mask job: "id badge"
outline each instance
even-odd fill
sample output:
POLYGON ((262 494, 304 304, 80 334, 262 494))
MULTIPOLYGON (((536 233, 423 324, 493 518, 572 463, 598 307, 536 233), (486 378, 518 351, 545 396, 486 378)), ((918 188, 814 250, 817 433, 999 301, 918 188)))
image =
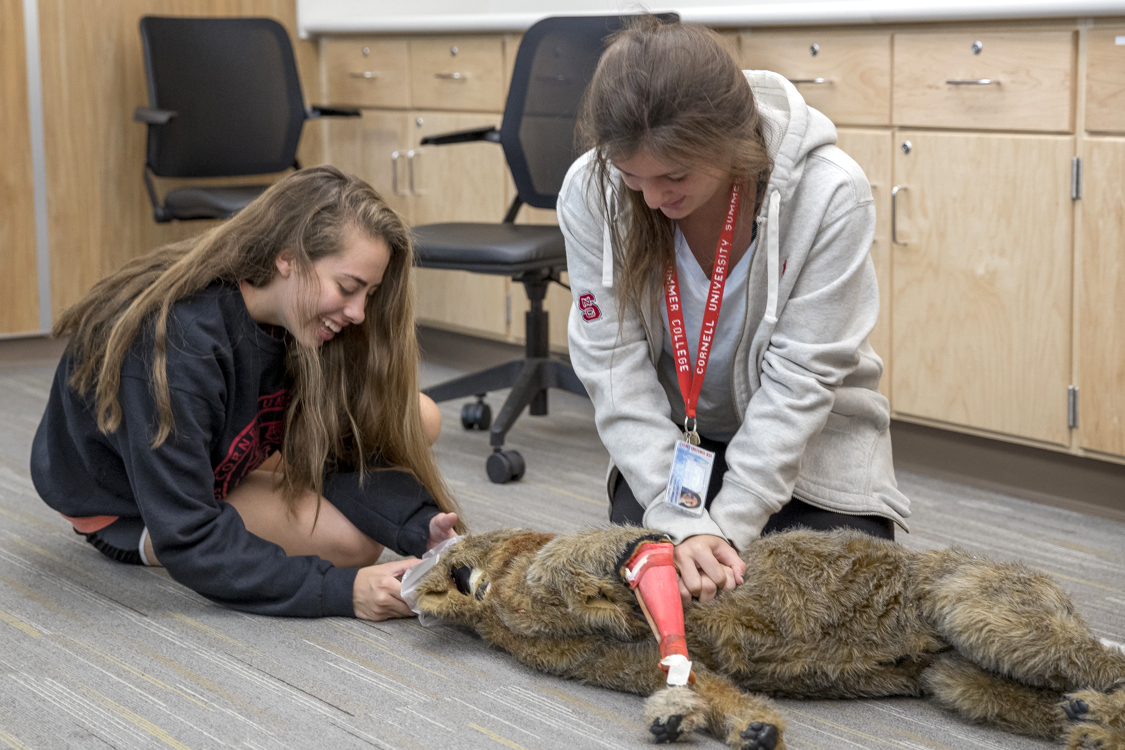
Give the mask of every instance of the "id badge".
POLYGON ((694 445, 682 440, 678 440, 675 447, 670 478, 668 483, 664 502, 694 516, 702 516, 705 510, 705 501, 712 471, 715 453, 694 445))

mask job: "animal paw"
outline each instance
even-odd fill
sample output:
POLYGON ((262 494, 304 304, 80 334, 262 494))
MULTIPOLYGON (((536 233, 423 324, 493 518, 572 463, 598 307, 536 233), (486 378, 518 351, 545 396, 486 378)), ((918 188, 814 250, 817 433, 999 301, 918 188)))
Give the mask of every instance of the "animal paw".
POLYGON ((645 717, 654 742, 659 744, 673 742, 703 725, 706 717, 706 707, 704 701, 692 688, 685 686, 668 687, 658 691, 648 698, 645 705, 645 717))
POLYGON ((780 737, 777 727, 773 724, 756 721, 750 724, 747 728, 740 732, 739 736, 743 741, 739 750, 776 750, 780 737))
POLYGON ((1125 750, 1125 689, 1108 694, 1090 690, 1068 694, 1060 707, 1071 723, 1066 735, 1068 750, 1125 750))
POLYGON ((654 719, 649 731, 654 735, 653 743, 660 744, 675 742, 680 736, 683 716, 679 715, 672 715, 665 720, 658 718, 654 719))

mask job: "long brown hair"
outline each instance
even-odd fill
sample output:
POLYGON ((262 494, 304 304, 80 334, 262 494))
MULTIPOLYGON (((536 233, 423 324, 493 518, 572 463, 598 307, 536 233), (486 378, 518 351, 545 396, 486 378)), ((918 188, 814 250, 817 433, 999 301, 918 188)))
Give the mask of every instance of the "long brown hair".
POLYGON ((232 219, 193 238, 169 245, 134 260, 94 286, 82 300, 64 312, 54 327, 53 336, 70 336, 68 351, 73 361, 70 385, 83 396, 92 391, 98 426, 105 434, 117 430, 122 416, 118 395, 123 361, 135 339, 150 325, 153 335, 152 380, 159 420, 152 447, 160 446, 175 429, 166 368, 168 314, 176 301, 198 292, 216 280, 262 287, 277 275, 276 258, 282 250, 292 251, 303 293, 300 302, 312 318, 316 306, 314 261, 342 252, 344 232, 351 227, 390 246, 390 259, 380 286, 367 298, 364 323, 348 326, 319 348, 306 345, 287 333, 287 367, 294 378, 282 450, 285 496, 291 504, 306 489, 321 493, 324 471, 347 466, 367 471, 376 453, 392 466, 413 472, 445 512, 457 509, 438 470, 423 428, 418 396, 419 351, 416 337, 411 284, 413 248, 407 226, 366 182, 329 166, 299 170, 276 183, 232 219))
MULTIPOLYGON (((643 150, 655 158, 686 170, 729 162, 731 175, 748 192, 754 184, 756 201, 743 200, 740 219, 753 218, 764 195, 772 165, 752 90, 723 39, 705 27, 688 23, 665 23, 653 15, 640 16, 611 38, 581 103, 575 135, 582 150, 594 148, 593 178, 600 188, 606 220, 612 219, 609 197, 614 188, 611 159, 626 159, 643 150)), ((622 185, 624 236, 615 221, 610 226, 617 277, 619 313, 629 309, 642 313, 643 300, 656 298, 665 270, 674 260, 674 222, 645 204, 643 195, 622 185)))

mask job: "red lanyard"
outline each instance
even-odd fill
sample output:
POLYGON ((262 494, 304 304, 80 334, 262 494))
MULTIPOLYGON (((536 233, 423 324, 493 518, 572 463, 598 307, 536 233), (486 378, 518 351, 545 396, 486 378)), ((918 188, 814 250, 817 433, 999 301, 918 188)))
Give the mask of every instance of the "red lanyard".
MULTIPOLYGON (((700 335, 694 372, 690 366, 690 354, 686 341, 685 327, 678 288, 678 280, 674 261, 667 270, 665 284, 665 296, 677 375, 685 406, 686 415, 694 424, 696 415, 696 408, 704 377, 722 303, 740 196, 739 186, 736 182, 732 187, 729 209, 717 247, 700 335)), ((685 422, 685 432, 695 433, 695 424, 689 432, 685 422)))

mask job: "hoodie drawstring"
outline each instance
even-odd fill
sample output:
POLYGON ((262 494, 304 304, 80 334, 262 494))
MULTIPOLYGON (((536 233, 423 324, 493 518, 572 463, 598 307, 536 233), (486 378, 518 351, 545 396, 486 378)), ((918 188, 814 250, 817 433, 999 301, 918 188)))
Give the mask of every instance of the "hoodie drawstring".
POLYGON ((616 220, 617 208, 616 193, 612 192, 608 197, 607 204, 609 215, 603 226, 603 245, 602 284, 603 288, 613 288, 614 265, 611 227, 616 220))
POLYGON ((767 303, 765 314, 765 321, 772 326, 777 323, 778 292, 780 276, 779 226, 780 193, 775 189, 770 195, 768 208, 767 235, 767 303))

